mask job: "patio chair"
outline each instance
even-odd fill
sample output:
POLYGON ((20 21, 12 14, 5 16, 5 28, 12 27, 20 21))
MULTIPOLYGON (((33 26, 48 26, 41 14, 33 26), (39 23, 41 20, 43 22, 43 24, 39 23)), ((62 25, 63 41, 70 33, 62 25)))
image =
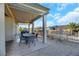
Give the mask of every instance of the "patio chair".
MULTIPOLYGON (((29 36, 31 37, 27 36, 26 37, 22 35, 26 33, 26 32, 21 32, 20 40, 19 45, 22 43, 20 42, 24 40, 26 44, 26 46, 27 44, 29 48, 31 44, 34 44, 34 47, 36 45, 35 40, 36 36, 29 36)), ((28 34, 29 33, 27 33, 27 34, 28 34)))
POLYGON ((24 41, 26 42, 26 45, 28 43, 28 39, 27 39, 22 35, 27 32, 23 31, 20 33, 20 38, 19 47, 22 41, 24 41))
POLYGON ((38 33, 36 33, 36 38, 38 42, 38 33))
POLYGON ((28 47, 32 46, 30 45, 33 44, 34 44, 35 47, 36 43, 35 38, 37 37, 33 36, 30 36, 32 37, 27 37, 28 41, 28 47))
POLYGON ((34 36, 35 34, 35 38, 38 42, 38 33, 34 34, 36 33, 32 33, 34 36))

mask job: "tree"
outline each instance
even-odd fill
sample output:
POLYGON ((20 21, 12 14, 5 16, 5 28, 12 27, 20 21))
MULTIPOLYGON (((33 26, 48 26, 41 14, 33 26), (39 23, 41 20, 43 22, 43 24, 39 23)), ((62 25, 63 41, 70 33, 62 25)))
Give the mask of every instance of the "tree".
POLYGON ((79 23, 75 26, 77 26, 77 30, 79 31, 79 23))
POLYGON ((72 22, 68 24, 67 27, 69 29, 70 29, 72 35, 73 35, 73 31, 77 29, 76 28, 79 26, 75 25, 77 24, 72 22))

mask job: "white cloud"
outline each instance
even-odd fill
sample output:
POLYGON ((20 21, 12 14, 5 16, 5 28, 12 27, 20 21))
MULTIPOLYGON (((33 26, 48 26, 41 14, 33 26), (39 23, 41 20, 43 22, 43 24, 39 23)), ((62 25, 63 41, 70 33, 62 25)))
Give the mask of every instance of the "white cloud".
POLYGON ((66 8, 69 4, 67 3, 62 3, 58 5, 57 10, 60 11, 66 8))
MULTIPOLYGON (((55 20, 58 21, 58 19, 62 17, 60 13, 56 13, 55 15, 49 14, 46 16, 52 18, 51 20, 55 20)), ((47 21, 47 27, 52 26, 54 26, 56 24, 52 21, 47 21)), ((48 17, 48 19, 49 19, 49 18, 48 17)))
POLYGON ((51 17, 54 18, 54 15, 51 14, 47 14, 47 17, 51 17))
POLYGON ((34 27, 42 27, 42 22, 41 18, 37 20, 34 22, 34 27))
POLYGON ((60 17, 61 19, 61 14, 59 13, 54 14, 56 15, 48 14, 48 17, 51 17, 55 20, 59 19, 60 17))
POLYGON ((79 7, 74 10, 75 12, 79 12, 79 7))
POLYGON ((47 27, 53 26, 55 24, 53 22, 49 21, 47 21, 47 27))
POLYGON ((58 13, 54 15, 54 19, 56 20, 60 18, 61 18, 61 14, 59 13, 58 13))
POLYGON ((79 23, 79 7, 77 8, 73 11, 68 13, 63 17, 58 20, 58 23, 62 25, 69 24, 67 23, 74 22, 79 23))

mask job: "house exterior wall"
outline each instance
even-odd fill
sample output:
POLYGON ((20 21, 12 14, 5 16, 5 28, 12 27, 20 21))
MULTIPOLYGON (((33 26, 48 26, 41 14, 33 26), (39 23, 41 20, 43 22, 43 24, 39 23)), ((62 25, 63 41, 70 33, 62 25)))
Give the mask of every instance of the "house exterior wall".
POLYGON ((10 17, 6 16, 5 19, 5 35, 6 41, 14 40, 15 39, 16 29, 16 25, 14 19, 10 17))
POLYGON ((6 55, 5 54, 5 25, 4 12, 4 4, 1 4, 0 2, 0 56, 6 55))

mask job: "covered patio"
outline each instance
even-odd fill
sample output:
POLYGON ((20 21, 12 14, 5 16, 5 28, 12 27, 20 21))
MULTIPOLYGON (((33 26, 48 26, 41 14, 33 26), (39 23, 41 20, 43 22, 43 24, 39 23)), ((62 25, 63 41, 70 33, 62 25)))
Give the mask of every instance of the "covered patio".
POLYGON ((43 30, 43 42, 45 42, 46 38, 46 19, 45 18, 47 14, 49 9, 42 6, 38 4, 5 4, 5 14, 6 18, 9 17, 13 18, 16 26, 17 26, 18 23, 27 23, 28 25, 28 30, 30 28, 30 24, 32 24, 32 32, 34 32, 34 21, 38 19, 39 18, 41 18, 43 23, 43 28, 42 26, 43 30))
POLYGON ((19 55, 23 52, 21 51, 27 51, 27 53, 31 52, 32 50, 34 50, 32 51, 37 50, 46 46, 45 43, 47 42, 46 27, 46 19, 45 18, 48 13, 48 11, 49 9, 45 7, 38 4, 33 4, 35 3, 31 4, 32 3, 26 4, 18 4, 14 3, 16 4, 5 4, 5 37, 6 37, 5 41, 7 41, 6 46, 7 51, 6 49, 7 54, 6 52, 7 55, 12 55, 10 54, 15 55, 19 55), (20 23, 24 23, 28 24, 28 30, 30 30, 30 25, 32 25, 32 29, 31 33, 34 33, 34 25, 35 27, 34 22, 35 20, 39 19, 40 17, 42 20, 43 25, 42 30, 43 28, 43 37, 39 39, 42 39, 38 41, 40 42, 35 42, 37 43, 35 48, 34 46, 29 49, 30 48, 25 48, 28 46, 23 46, 23 45, 19 47, 18 43, 16 41, 17 27, 18 25, 16 24, 20 23), (21 48, 19 49, 18 50, 20 51, 16 52, 17 50, 17 48, 21 48), (11 42, 12 41, 14 42, 11 42))

